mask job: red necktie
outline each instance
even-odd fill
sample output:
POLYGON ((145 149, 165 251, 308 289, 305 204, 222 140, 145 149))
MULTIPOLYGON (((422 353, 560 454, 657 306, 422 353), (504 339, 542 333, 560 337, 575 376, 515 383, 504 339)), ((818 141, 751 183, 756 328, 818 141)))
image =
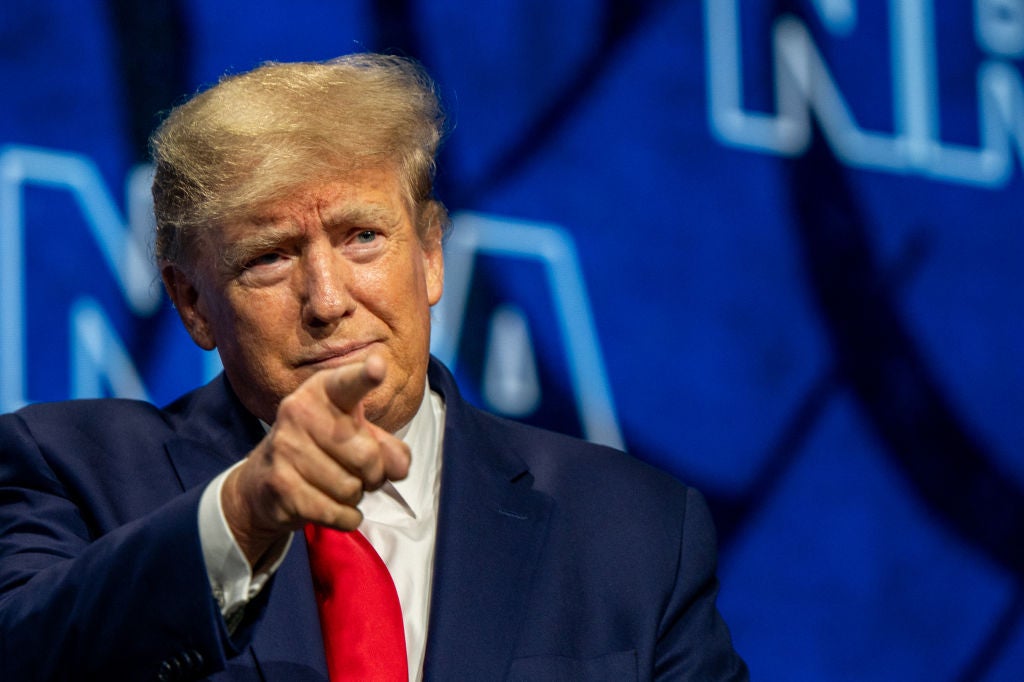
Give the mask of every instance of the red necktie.
POLYGON ((305 527, 310 563, 318 605, 330 680, 334 682, 365 680, 395 682, 409 682, 403 620, 397 592, 387 567, 367 539, 358 531, 344 532, 310 524, 305 527))

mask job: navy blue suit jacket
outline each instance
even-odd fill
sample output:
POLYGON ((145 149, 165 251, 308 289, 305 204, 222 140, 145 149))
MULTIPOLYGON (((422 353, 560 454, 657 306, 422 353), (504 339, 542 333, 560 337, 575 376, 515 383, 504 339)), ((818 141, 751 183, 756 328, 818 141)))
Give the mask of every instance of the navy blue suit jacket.
MULTIPOLYGON (((196 521, 199 496, 208 480, 246 454, 263 435, 258 421, 246 412, 222 376, 163 410, 134 400, 96 400, 31 406, 0 419, 0 680, 113 679, 326 680, 324 655, 304 542, 300 532, 279 572, 249 608, 243 626, 230 636, 211 595, 200 548, 196 521)), ((748 677, 716 608, 715 545, 713 528, 704 501, 694 490, 622 453, 497 418, 465 404, 446 369, 432 360, 429 381, 446 402, 442 480, 425 677, 434 680, 740 680, 748 677)))

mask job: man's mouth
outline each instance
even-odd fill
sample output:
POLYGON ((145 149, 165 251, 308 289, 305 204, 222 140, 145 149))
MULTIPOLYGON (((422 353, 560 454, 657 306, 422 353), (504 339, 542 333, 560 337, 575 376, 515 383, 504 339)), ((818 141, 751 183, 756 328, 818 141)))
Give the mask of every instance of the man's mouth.
POLYGON ((296 364, 299 368, 312 366, 321 367, 332 367, 359 361, 365 358, 371 348, 377 342, 373 341, 360 341, 334 345, 326 345, 313 350, 302 356, 296 364))

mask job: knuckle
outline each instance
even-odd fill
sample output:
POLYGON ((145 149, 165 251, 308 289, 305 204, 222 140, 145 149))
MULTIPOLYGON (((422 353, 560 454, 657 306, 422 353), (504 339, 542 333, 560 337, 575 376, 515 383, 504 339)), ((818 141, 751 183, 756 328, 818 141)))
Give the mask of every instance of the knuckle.
POLYGON ((361 436, 357 436, 348 440, 345 447, 346 455, 346 460, 359 471, 363 471, 374 467, 379 460, 380 456, 380 449, 376 441, 371 438, 361 436))
POLYGON ((356 508, 352 507, 341 507, 335 511, 325 523, 340 528, 351 530, 357 528, 362 521, 363 517, 362 513, 356 508))
POLYGON ((290 527, 295 525, 296 519, 302 516, 295 511, 295 508, 280 506, 273 509, 272 517, 277 525, 283 527, 290 527))
POLYGON ((402 441, 399 441, 399 446, 398 453, 400 458, 407 462, 411 460, 412 453, 411 448, 409 445, 402 441))
POLYGON ((295 416, 296 410, 299 408, 297 396, 293 393, 283 398, 279 404, 277 411, 277 417, 278 421, 287 421, 295 416))
POLYGON ((277 420, 285 424, 296 423, 301 423, 307 420, 310 413, 310 406, 309 402, 301 391, 297 391, 283 398, 277 409, 277 420))
POLYGON ((339 499, 352 504, 356 504, 361 500, 364 489, 362 481, 351 477, 347 477, 339 483, 338 487, 339 499))
POLYGON ((272 466, 268 471, 265 480, 265 486, 272 498, 279 501, 282 500, 291 499, 297 486, 297 483, 291 469, 281 466, 272 466))
POLYGON ((343 443, 352 440, 358 436, 355 426, 350 418, 346 417, 340 417, 333 420, 331 431, 331 437, 334 442, 343 443))

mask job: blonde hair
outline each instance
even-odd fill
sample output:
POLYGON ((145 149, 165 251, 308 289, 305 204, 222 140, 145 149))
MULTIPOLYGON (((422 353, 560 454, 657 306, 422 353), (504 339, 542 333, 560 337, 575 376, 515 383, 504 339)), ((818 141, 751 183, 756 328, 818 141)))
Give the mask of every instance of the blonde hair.
POLYGON ((149 141, 156 169, 152 188, 156 221, 155 256, 160 263, 190 264, 204 229, 231 218, 240 218, 260 205, 279 199, 310 182, 338 179, 354 169, 391 164, 399 174, 422 239, 431 224, 439 223, 442 233, 449 225, 444 207, 432 197, 436 154, 443 135, 444 115, 432 80, 418 64, 402 57, 373 54, 351 54, 327 62, 267 63, 247 73, 222 78, 219 83, 172 110, 149 141))

